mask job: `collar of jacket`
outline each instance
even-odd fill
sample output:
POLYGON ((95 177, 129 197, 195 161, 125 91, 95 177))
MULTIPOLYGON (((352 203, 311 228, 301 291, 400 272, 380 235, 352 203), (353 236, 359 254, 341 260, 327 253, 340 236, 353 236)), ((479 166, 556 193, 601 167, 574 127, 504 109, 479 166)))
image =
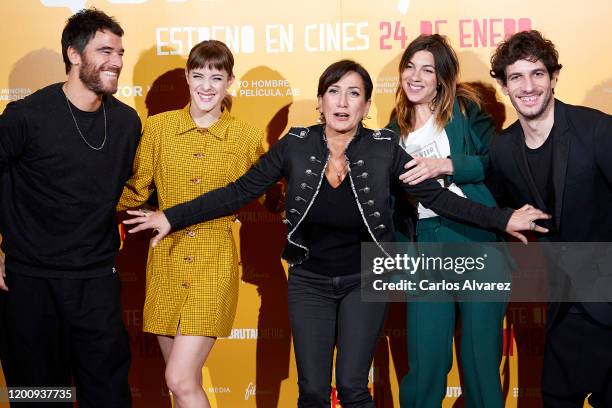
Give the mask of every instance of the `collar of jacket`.
MULTIPOLYGON (((393 131, 389 129, 381 129, 387 132, 384 135, 379 128, 379 130, 374 130, 363 127, 362 123, 359 123, 355 134, 348 143, 345 153, 347 159, 351 160, 351 155, 355 150, 362 139, 369 137, 379 140, 381 139, 385 140, 389 140, 393 137, 396 137, 393 131), (386 134, 388 131, 392 135, 386 134)), ((325 132, 325 125, 322 124, 306 128, 310 131, 315 131, 320 133, 320 137, 323 144, 325 154, 323 158, 327 159, 328 150, 327 147, 327 140, 325 132)))
MULTIPOLYGON (((221 115, 215 123, 207 129, 208 133, 209 133, 219 140, 227 140, 227 128, 228 128, 232 118, 227 110, 223 110, 221 115)), ((177 133, 182 134, 194 130, 202 129, 197 126, 190 115, 190 103, 186 107, 179 111, 179 127, 177 133)))
MULTIPOLYGON (((356 130, 355 134, 352 138, 351 140, 359 139, 364 134, 363 129, 364 129, 361 123, 359 123, 356 130)), ((326 143, 327 143, 327 139, 325 131, 325 124, 321 124, 311 128, 320 128, 318 129, 321 133, 322 140, 326 143)))

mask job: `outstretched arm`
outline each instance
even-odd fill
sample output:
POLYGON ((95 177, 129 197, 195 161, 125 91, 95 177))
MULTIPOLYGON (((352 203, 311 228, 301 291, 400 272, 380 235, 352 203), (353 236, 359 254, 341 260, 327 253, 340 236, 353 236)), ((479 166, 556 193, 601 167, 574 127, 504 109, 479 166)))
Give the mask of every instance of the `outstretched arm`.
POLYGON ((527 205, 518 210, 513 210, 506 208, 488 207, 459 196, 441 186, 437 181, 430 179, 424 181, 416 185, 412 185, 401 182, 399 178, 403 170, 403 164, 413 159, 398 146, 394 150, 393 171, 397 180, 407 192, 428 208, 443 216, 478 226, 482 228, 493 228, 506 232, 527 244, 527 238, 518 231, 531 230, 546 233, 548 230, 535 224, 535 220, 552 218, 550 216, 537 209, 527 205))
POLYGON ((188 202, 180 204, 162 211, 152 213, 140 210, 127 212, 137 217, 124 221, 125 224, 139 224, 128 231, 132 233, 147 229, 158 231, 152 242, 153 247, 172 230, 177 230, 198 223, 233 213, 264 193, 269 187, 281 179, 284 175, 283 166, 286 143, 282 138, 246 173, 237 180, 224 187, 206 193, 188 202))

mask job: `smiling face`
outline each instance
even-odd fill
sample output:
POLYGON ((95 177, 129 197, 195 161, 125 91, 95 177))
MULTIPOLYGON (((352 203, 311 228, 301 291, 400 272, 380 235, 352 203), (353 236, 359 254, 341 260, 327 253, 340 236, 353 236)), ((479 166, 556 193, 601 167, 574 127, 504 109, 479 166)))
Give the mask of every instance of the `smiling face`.
POLYGON ((121 38, 109 31, 98 31, 86 46, 82 54, 72 52, 73 58, 77 59, 79 76, 80 81, 89 89, 98 95, 109 94, 113 94, 117 91, 118 83, 118 78, 123 66, 123 55, 124 51, 121 38))
POLYGON ((539 60, 534 62, 523 59, 520 59, 506 67, 506 82, 505 86, 499 79, 498 81, 502 87, 504 94, 508 95, 520 118, 528 120, 533 120, 541 117, 554 105, 553 91, 557 81, 558 71, 551 76, 543 62, 539 60))
POLYGON ((366 99, 363 79, 359 74, 353 71, 349 71, 336 82, 330 85, 325 91, 323 95, 318 97, 318 108, 325 118, 325 132, 328 137, 332 137, 336 135, 352 135, 356 130, 359 124, 367 114, 370 107, 371 101, 366 99))
POLYGON ((211 114, 217 117, 221 114, 223 100, 226 95, 228 89, 231 85, 234 78, 228 74, 225 70, 220 70, 210 66, 206 66, 202 68, 196 68, 186 72, 186 77, 190 93, 192 109, 196 109, 198 114, 211 114))
POLYGON ((422 50, 415 53, 407 64, 401 75, 401 83, 403 91, 410 102, 415 105, 425 104, 428 105, 433 101, 437 94, 438 79, 436 73, 434 56, 430 51, 422 50))

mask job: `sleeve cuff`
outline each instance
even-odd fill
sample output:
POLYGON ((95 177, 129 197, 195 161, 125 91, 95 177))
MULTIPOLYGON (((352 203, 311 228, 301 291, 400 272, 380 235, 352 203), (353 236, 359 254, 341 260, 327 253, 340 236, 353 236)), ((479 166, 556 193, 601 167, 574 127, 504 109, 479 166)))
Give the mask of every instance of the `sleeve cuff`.
POLYGON ((478 156, 470 156, 463 154, 457 154, 449 156, 452 162, 454 174, 450 176, 450 180, 459 184, 472 183, 476 183, 484 180, 484 173, 482 167, 482 163, 478 156))

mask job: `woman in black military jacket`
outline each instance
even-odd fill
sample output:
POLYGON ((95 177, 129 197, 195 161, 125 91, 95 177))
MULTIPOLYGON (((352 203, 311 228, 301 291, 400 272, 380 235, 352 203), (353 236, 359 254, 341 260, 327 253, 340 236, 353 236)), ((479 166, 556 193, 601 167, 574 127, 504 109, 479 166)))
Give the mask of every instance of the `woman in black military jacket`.
POLYGON ((398 144, 397 135, 389 130, 372 131, 360 125, 368 111, 373 86, 368 72, 360 65, 348 59, 330 65, 319 78, 318 101, 322 124, 304 128, 294 128, 265 154, 249 172, 227 187, 211 191, 191 201, 153 214, 133 211, 137 217, 125 222, 142 224, 129 231, 155 229, 158 233, 152 242, 152 246, 172 230, 232 213, 264 193, 269 186, 283 178, 288 182, 286 205, 288 242, 282 256, 289 264, 289 309, 298 371, 299 407, 329 407, 331 372, 334 346, 337 350, 335 380, 342 407, 375 407, 368 389, 368 374, 377 340, 384 321, 386 307, 385 303, 363 303, 360 298, 360 249, 362 241, 382 242, 395 240, 389 198, 391 186, 399 187, 441 215, 487 228, 495 228, 519 236, 518 231, 534 228, 534 220, 549 217, 536 209, 511 210, 487 207, 460 197, 431 180, 413 186, 399 182, 399 177, 410 157, 398 144))

